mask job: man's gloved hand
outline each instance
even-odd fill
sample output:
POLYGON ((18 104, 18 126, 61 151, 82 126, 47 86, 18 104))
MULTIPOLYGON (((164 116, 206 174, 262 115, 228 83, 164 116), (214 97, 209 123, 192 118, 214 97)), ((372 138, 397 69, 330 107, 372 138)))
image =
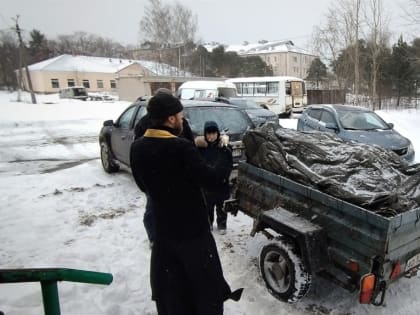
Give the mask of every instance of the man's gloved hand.
POLYGON ((225 134, 222 134, 220 137, 220 142, 222 147, 227 147, 229 143, 229 136, 225 134))

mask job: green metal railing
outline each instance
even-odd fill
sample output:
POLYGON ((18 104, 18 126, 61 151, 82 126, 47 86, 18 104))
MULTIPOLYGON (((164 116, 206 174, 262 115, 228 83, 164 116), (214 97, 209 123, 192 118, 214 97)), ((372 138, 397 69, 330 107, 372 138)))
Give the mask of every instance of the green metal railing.
POLYGON ((113 278, 112 274, 106 273, 88 271, 71 269, 55 268, 42 268, 38 269, 0 269, 0 283, 38 282, 41 282, 42 295, 45 315, 60 315, 60 308, 58 291, 57 286, 57 281, 66 281, 84 283, 108 285, 112 282, 113 278))

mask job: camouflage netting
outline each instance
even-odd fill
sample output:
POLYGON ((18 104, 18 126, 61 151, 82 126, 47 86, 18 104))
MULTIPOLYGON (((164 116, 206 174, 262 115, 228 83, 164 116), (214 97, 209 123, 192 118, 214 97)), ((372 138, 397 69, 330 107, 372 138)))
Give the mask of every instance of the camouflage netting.
POLYGON ((344 142, 332 133, 305 133, 285 128, 269 123, 260 128, 247 132, 243 139, 245 145, 248 162, 254 165, 312 187, 331 195, 380 214, 389 217, 420 206, 420 164, 410 166, 395 153, 378 147, 364 144, 344 142))

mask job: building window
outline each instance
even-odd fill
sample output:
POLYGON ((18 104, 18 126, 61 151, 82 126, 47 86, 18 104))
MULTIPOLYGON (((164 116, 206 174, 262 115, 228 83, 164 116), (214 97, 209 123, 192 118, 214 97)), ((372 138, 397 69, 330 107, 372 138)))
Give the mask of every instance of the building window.
POLYGON ((111 89, 116 89, 116 81, 114 80, 110 80, 110 85, 111 89))
POLYGON ((70 87, 74 87, 75 86, 75 82, 74 79, 68 79, 67 82, 67 86, 70 87))
POLYGON ((52 88, 57 88, 61 87, 59 85, 59 80, 57 79, 51 79, 51 84, 52 88))
POLYGON ((297 57, 295 55, 293 58, 294 63, 295 62, 297 62, 297 57))
POLYGON ((85 88, 90 88, 90 85, 89 80, 83 80, 82 83, 85 88))
POLYGON ((97 80, 97 88, 101 89, 104 88, 103 80, 97 80))

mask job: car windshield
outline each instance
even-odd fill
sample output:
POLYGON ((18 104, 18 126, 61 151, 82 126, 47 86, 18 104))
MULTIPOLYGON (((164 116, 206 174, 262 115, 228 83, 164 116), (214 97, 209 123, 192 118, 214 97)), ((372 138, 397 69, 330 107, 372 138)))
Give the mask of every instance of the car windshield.
POLYGON ((231 99, 230 102, 231 104, 239 107, 242 109, 261 109, 261 108, 255 101, 247 99, 231 99))
POLYGON ((240 110, 234 108, 230 108, 211 106, 213 107, 196 107, 184 108, 184 115, 188 120, 192 130, 196 134, 203 135, 204 129, 204 125, 206 121, 215 121, 218 125, 220 130, 227 130, 227 134, 240 134, 244 133, 247 129, 252 127, 249 121, 240 110))
POLYGON ((388 129, 390 128, 378 115, 373 112, 363 111, 355 111, 341 110, 337 110, 338 115, 340 122, 344 129, 353 130, 367 130, 384 129, 388 129))
POLYGON ((87 93, 85 89, 83 88, 76 88, 72 89, 74 90, 74 95, 77 96, 87 96, 87 93))

